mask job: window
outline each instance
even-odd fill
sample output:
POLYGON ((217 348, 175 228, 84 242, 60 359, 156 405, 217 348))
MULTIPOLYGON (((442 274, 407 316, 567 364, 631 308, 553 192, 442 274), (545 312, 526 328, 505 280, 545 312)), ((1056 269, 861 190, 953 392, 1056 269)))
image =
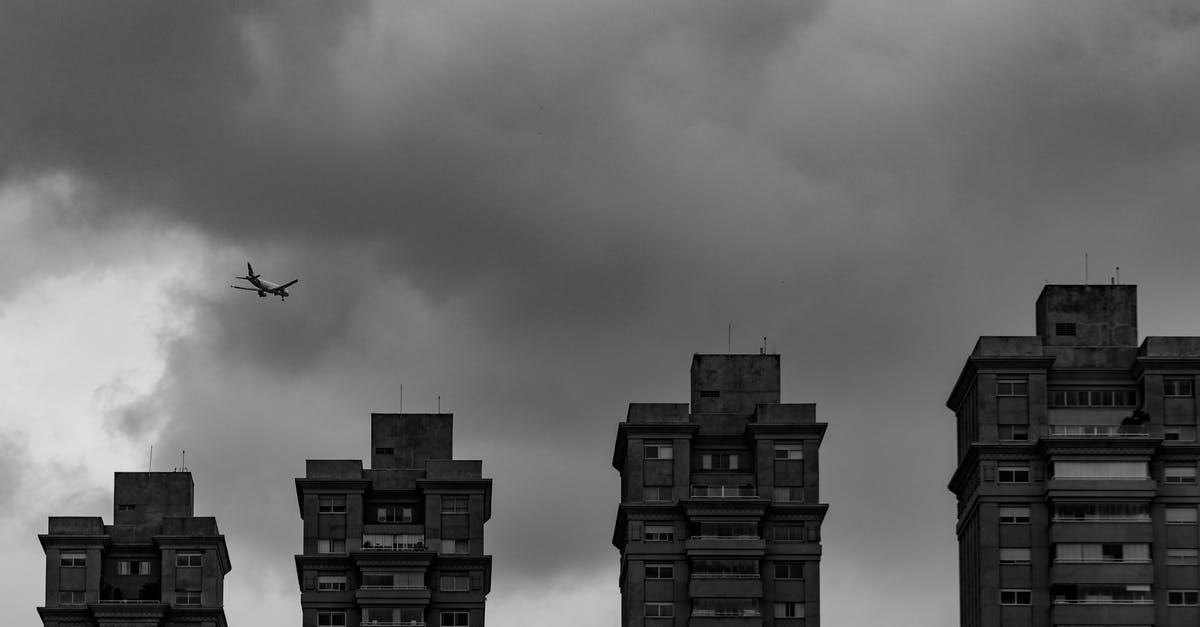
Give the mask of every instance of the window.
POLYGON ((421 590, 425 589, 424 580, 423 572, 401 572, 397 573, 387 572, 383 573, 375 572, 363 573, 361 588, 370 589, 388 589, 421 590))
POLYGON ((1149 505, 1142 503, 1056 503, 1054 511, 1054 521, 1091 522, 1116 521, 1139 522, 1150 522, 1149 505))
POLYGON ((643 501, 654 502, 662 502, 671 500, 671 487, 645 487, 643 490, 643 501))
POLYGON ((694 559, 692 565, 692 571, 691 578, 696 579, 758 579, 759 575, 758 561, 750 559, 694 559))
POLYGON ((774 447, 774 456, 776 460, 799 460, 803 459, 803 443, 777 443, 774 447))
POLYGON ((201 592, 197 590, 184 590, 175 592, 175 605, 201 605, 201 592))
POLYGON ((1030 524, 1030 508, 1027 506, 1001 506, 999 509, 999 522, 1002 524, 1030 524))
POLYGON ((469 553, 469 540, 463 539, 442 539, 442 549, 441 553, 446 554, 464 554, 469 553))
POLYGON ((1055 324, 1055 336, 1076 336, 1076 323, 1070 322, 1060 322, 1055 324))
POLYGON ((999 439, 1002 441, 1020 441, 1024 442, 1029 440, 1029 433, 1027 425, 999 425, 998 428, 999 439))
POLYGON ((1189 378, 1164 378, 1164 396, 1173 397, 1193 397, 1193 380, 1189 378))
POLYGON ((1192 590, 1168 590, 1168 606, 1193 606, 1200 605, 1200 591, 1192 590))
POLYGON ((317 539, 317 553, 346 553, 345 539, 317 539))
POLYGON ((805 618, 804 604, 799 602, 774 603, 774 618, 805 618))
POLYGON ((117 562, 117 575, 150 575, 150 561, 126 560, 121 560, 117 562))
POLYGON ((701 390, 699 394, 699 398, 720 398, 720 390, 701 390))
POLYGON ((1126 544, 1112 543, 1060 543, 1055 545, 1055 561, 1067 563, 1112 563, 1116 562, 1139 563, 1145 563, 1150 561, 1150 545, 1143 543, 1130 543, 1126 544))
POLYGON ((669 563, 646 562, 645 567, 645 579, 673 579, 673 565, 669 563))
POLYGON ((86 553, 82 551, 62 551, 60 554, 60 566, 65 567, 82 567, 86 566, 86 553))
POLYGON ((86 603, 84 591, 59 591, 59 605, 82 605, 86 603))
POLYGON ((1196 440, 1196 427, 1165 426, 1164 429, 1164 440, 1175 441, 1184 441, 1191 442, 1196 440))
POLYGON ((466 496, 442 496, 442 513, 469 513, 469 498, 466 496))
POLYGON ((761 616, 757 599, 743 598, 698 598, 693 600, 692 617, 754 617, 761 616))
POLYGON ((780 580, 794 580, 803 579, 803 564, 798 562, 777 562, 774 569, 775 575, 775 579, 780 580))
POLYGON ((645 604, 645 618, 674 618, 674 603, 649 602, 645 604))
POLYGON ((392 455, 395 453, 395 449, 392 447, 376 447, 375 450, 375 454, 380 455, 392 455))
POLYGON ((701 538, 742 539, 758 539, 757 523, 749 521, 711 522, 703 521, 697 525, 698 535, 701 538))
POLYGON ((1022 397, 1027 396, 1027 389, 1028 385, 1027 378, 1023 376, 1019 377, 1011 376, 999 376, 997 382, 997 396, 1018 396, 1022 397))
POLYGON ((395 575, 393 587, 397 589, 410 590, 425 590, 424 572, 407 571, 397 573, 395 575))
POLYGON ((344 627, 347 625, 345 612, 319 611, 317 623, 318 627, 344 627))
POLYGON ((469 616, 468 612, 440 612, 440 625, 443 627, 469 627, 469 616))
POLYGON ((1054 407, 1120 407, 1136 405, 1136 390, 1130 389, 1109 388, 1111 389, 1065 389, 1049 390, 1048 394, 1049 406, 1054 407))
POLYGON ((799 502, 804 502, 804 488, 801 486, 774 487, 774 501, 799 502))
POLYGON ((442 575, 439 580, 439 590, 443 591, 460 592, 469 590, 469 576, 465 574, 450 574, 448 575, 442 575))
POLYGON ((1031 558, 1031 548, 999 548, 999 559, 1000 563, 1029 563, 1031 558))
POLYGON ((1194 466, 1166 466, 1164 469, 1164 483, 1187 484, 1196 484, 1196 467, 1194 466))
POLYGON ((644 446, 644 459, 649 460, 655 459, 664 460, 673 459, 673 448, 671 442, 647 442, 644 446))
POLYGON ((411 522, 413 519, 413 508, 409 506, 389 505, 377 507, 377 522, 391 523, 394 522, 411 522))
POLYGON ((325 514, 344 514, 346 511, 346 497, 343 495, 320 495, 318 498, 318 513, 325 514))
POLYGON ((1166 507, 1166 522, 1170 524, 1195 524, 1197 521, 1197 509, 1194 507, 1166 507))
POLYGON ((1114 479, 1121 480, 1144 479, 1148 478, 1147 462, 1140 461, 1062 461, 1053 463, 1054 479, 1114 479))
POLYGON ((674 541, 674 527, 667 525, 645 525, 644 540, 650 542, 667 542, 674 541))
POLYGON ((784 542, 805 542, 805 529, 803 525, 787 524, 776 524, 773 529, 773 537, 775 541, 784 542))
POLYGON ((1000 466, 997 474, 999 483, 1028 483, 1030 480, 1030 471, 1028 467, 1014 467, 1000 466))
POLYGON ((737 454, 705 454, 701 455, 701 469, 710 470, 731 470, 739 468, 739 459, 737 454))
POLYGON ((176 567, 198 567, 202 566, 203 558, 203 554, 199 552, 185 551, 176 552, 176 567))
POLYGON ((1149 584, 1112 585, 1098 584, 1058 584, 1051 587, 1051 592, 1054 604, 1092 604, 1096 605, 1123 604, 1152 605, 1153 601, 1149 584))
POLYGON ((347 586, 346 575, 322 574, 318 575, 317 589, 320 591, 339 591, 346 590, 347 586))
POLYGON ((1168 548, 1166 552, 1167 565, 1195 565, 1200 564, 1200 554, 1196 548, 1168 548))
POLYGON ((119 504, 117 509, 120 511, 135 511, 135 505, 131 504, 119 504))
POLYGON ((368 550, 399 551, 420 551, 427 550, 424 543, 425 539, 423 534, 363 534, 363 549, 368 550))
POLYGON ((1000 605, 1031 605, 1031 590, 1027 589, 1000 589, 1000 605))

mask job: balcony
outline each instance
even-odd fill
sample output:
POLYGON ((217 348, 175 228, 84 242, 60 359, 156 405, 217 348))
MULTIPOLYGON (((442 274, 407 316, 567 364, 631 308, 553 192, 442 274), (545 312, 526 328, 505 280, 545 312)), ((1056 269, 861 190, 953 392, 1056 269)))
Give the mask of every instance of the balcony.
POLYGON ((1122 624, 1129 625, 1150 625, 1155 623, 1155 608, 1152 601, 1147 600, 1134 603, 1123 603, 1108 601, 1055 602, 1051 609, 1051 624, 1076 625, 1122 624))
POLYGON ((697 576, 693 575, 689 582, 689 595, 694 598, 699 597, 726 597, 761 598, 763 594, 763 587, 759 575, 730 575, 697 576))
POLYGON ((742 486, 698 485, 692 485, 690 494, 691 498, 704 499, 752 499, 758 497, 756 487, 747 485, 742 486))
MULTIPOLYGON (((1150 560, 1132 561, 1107 560, 1103 561, 1056 561, 1051 565, 1050 580, 1055 584, 1149 584, 1153 582, 1154 570, 1153 565, 1150 560)), ((1084 600, 1071 603, 1093 603, 1092 601, 1084 600)), ((1123 603, 1116 601, 1107 601, 1104 603, 1123 603)))
POLYGON ((429 551, 430 549, 423 543, 382 544, 364 542, 361 548, 362 551, 401 551, 412 552, 429 551))
POLYGON ((361 622, 360 627, 425 627, 426 623, 422 621, 387 622, 373 621, 368 622, 361 622))
POLYGON ((148 605, 159 604, 163 604, 164 602, 160 600, 121 599, 99 599, 99 604, 105 605, 114 604, 112 605, 127 604, 148 605))
POLYGON ((402 585, 362 585, 357 588, 359 590, 372 590, 395 591, 420 591, 427 590, 427 587, 423 585, 414 585, 410 586, 402 585))
POLYGON ((1067 438, 1149 438, 1150 434, 1147 425, 1082 424, 1077 425, 1050 425, 1048 437, 1067 438))

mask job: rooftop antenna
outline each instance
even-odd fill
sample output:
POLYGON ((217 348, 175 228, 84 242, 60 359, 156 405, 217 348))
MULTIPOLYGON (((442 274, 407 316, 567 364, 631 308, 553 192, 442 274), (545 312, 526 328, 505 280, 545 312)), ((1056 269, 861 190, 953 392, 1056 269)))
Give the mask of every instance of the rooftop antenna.
POLYGON ((1085 286, 1089 285, 1089 270, 1088 253, 1085 252, 1085 286))
POLYGON ((181 467, 177 470, 180 472, 187 472, 186 463, 186 450, 181 450, 181 467))
POLYGON ((1118 265, 1116 268, 1116 275, 1115 280, 1116 284, 1120 284, 1120 269, 1118 265))
POLYGON ((728 326, 727 335, 727 354, 731 354, 731 343, 732 323, 730 322, 728 326))
POLYGON ((763 345, 761 349, 760 350, 760 354, 766 354, 767 341, 767 337, 765 335, 763 338, 763 345))
POLYGON ((153 444, 151 444, 150 447, 148 467, 148 472, 152 472, 153 447, 153 444))
POLYGON ((441 398, 439 394, 437 397, 437 414, 441 414, 440 404, 441 398))
POLYGON ((399 413, 403 414, 403 385, 401 382, 400 386, 399 399, 399 413))

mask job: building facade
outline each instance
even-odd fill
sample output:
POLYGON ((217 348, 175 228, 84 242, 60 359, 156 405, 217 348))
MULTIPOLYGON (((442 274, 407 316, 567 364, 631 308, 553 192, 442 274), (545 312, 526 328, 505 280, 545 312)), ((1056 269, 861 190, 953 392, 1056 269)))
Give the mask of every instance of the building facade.
POLYGON ((1036 303, 1036 335, 1010 337, 980 336, 946 403, 957 417, 958 467, 949 485, 958 502, 961 625, 968 627, 1030 626, 1035 627, 1100 626, 1182 627, 1200 625, 1200 537, 1196 521, 1200 496, 1196 478, 1200 449, 1196 440, 1197 407, 1195 391, 1200 373, 1200 337, 1147 337, 1138 345, 1136 286, 1046 285, 1036 303))
POLYGON ((690 403, 630 403, 627 418, 618 428, 612 464, 621 474, 621 496, 612 543, 620 550, 620 582, 623 627, 819 626, 820 528, 828 506, 819 502, 818 452, 827 424, 816 422, 814 404, 781 404, 779 355, 695 355, 692 362, 690 403))
POLYGON ((45 627, 123 627, 130 625, 165 627, 227 627, 223 607, 223 577, 232 569, 224 537, 219 533, 214 517, 194 517, 194 483, 189 472, 115 472, 113 525, 105 525, 101 517, 49 517, 48 532, 38 536, 47 558, 45 578, 45 606, 36 608, 45 627))
POLYGON ((484 554, 484 526, 491 514, 491 479, 482 477, 482 461, 452 459, 452 414, 371 414, 371 469, 364 469, 361 460, 307 460, 306 476, 295 481, 303 529, 303 553, 295 557, 305 627, 333 627, 367 625, 462 627, 484 627, 484 604, 491 583, 491 556, 484 554))

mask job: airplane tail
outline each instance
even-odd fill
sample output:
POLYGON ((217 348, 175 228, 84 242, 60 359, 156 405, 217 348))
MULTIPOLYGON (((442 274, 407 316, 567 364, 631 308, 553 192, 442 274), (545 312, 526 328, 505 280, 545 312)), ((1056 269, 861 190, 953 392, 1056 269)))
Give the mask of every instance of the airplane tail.
POLYGON ((256 275, 253 270, 250 262, 247 262, 247 270, 248 272, 247 277, 250 278, 258 278, 259 275, 256 275))

